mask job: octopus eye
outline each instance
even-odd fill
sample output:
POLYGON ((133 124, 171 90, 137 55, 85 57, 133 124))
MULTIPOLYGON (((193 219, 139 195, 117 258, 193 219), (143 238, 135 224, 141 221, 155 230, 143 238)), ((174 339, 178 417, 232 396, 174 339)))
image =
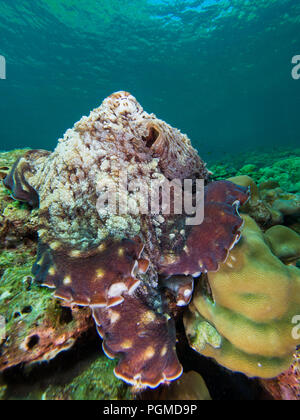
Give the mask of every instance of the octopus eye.
POLYGON ((152 149, 150 148, 155 148, 156 150, 156 146, 160 144, 162 139, 162 136, 157 126, 151 125, 149 128, 149 132, 148 136, 143 138, 147 148, 152 149))

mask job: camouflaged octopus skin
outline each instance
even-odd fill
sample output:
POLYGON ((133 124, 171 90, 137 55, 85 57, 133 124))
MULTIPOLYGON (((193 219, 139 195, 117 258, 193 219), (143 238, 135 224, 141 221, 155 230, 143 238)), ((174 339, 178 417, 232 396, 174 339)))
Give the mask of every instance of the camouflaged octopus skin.
MULTIPOLYGON (((205 271, 217 270, 239 238, 242 222, 237 207, 248 199, 248 191, 229 182, 208 183, 205 189, 205 219, 202 225, 187 228, 184 215, 143 215, 133 212, 120 216, 96 205, 107 192, 107 186, 119 180, 125 170, 129 181, 142 180, 150 189, 151 180, 202 179, 208 182, 208 171, 187 137, 153 115, 145 112, 133 96, 125 92, 119 92, 109 97, 87 117, 83 117, 59 142, 53 153, 37 150, 26 153, 14 166, 4 182, 16 199, 26 201, 33 207, 39 207, 39 243, 37 259, 33 269, 37 281, 45 286, 56 289, 54 296, 70 303, 91 307, 98 331, 103 339, 103 348, 108 357, 120 357, 115 375, 139 389, 148 386, 153 388, 178 378, 183 371, 176 354, 176 339, 175 324, 164 293, 168 288, 178 306, 185 306, 190 302, 193 290, 193 278, 205 271)), ((133 210, 144 198, 139 189, 125 192, 129 207, 133 210)))

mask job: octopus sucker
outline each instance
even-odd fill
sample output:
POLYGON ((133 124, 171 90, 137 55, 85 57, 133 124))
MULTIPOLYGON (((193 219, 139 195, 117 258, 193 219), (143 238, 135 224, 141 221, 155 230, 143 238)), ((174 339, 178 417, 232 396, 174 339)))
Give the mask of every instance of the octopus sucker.
POLYGON ((194 278, 205 272, 217 271, 239 239, 243 222, 237 208, 248 200, 249 190, 228 181, 210 182, 210 174, 188 137, 155 116, 147 113, 132 95, 126 92, 118 92, 105 99, 102 104, 68 130, 53 152, 34 150, 28 152, 16 162, 4 182, 15 199, 27 202, 33 208, 39 209, 39 243, 36 261, 32 270, 37 282, 44 286, 55 289, 54 297, 64 300, 68 304, 91 307, 97 330, 103 341, 103 349, 108 357, 120 358, 115 371, 116 376, 137 388, 153 387, 177 379, 183 371, 176 354, 175 318, 180 308, 189 305, 193 294, 194 278), (204 198, 205 212, 203 224, 187 227, 185 212, 175 212, 175 192, 171 197, 170 211, 166 212, 159 203, 158 212, 150 212, 154 179, 161 188, 169 181, 177 185, 177 197, 184 197, 184 180, 192 180, 192 185, 201 179, 205 185, 204 198), (179 309, 175 310, 169 300, 171 295, 179 309), (120 188, 126 180, 129 184, 128 189, 120 188), (127 211, 120 210, 125 202, 127 211))

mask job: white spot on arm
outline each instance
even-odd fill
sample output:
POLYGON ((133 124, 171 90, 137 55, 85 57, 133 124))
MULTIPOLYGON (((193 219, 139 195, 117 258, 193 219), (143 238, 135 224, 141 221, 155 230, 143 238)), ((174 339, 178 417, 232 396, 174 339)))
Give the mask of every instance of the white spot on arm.
POLYGON ((128 291, 127 287, 126 286, 123 282, 118 282, 120 283, 116 283, 111 286, 108 292, 108 297, 111 298, 121 296, 122 293, 128 291))

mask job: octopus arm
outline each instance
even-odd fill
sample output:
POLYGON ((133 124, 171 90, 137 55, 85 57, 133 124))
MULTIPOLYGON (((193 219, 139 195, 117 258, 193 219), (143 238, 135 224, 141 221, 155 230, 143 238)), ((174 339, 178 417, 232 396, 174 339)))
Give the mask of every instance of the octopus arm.
POLYGON ((164 253, 159 273, 165 276, 180 275, 187 275, 197 276, 204 272, 213 271, 217 271, 221 262, 225 262, 231 249, 233 248, 240 238, 243 221, 238 212, 239 206, 247 202, 249 198, 249 193, 248 189, 238 186, 228 181, 211 182, 205 189, 204 218, 202 224, 194 226, 189 230, 183 243, 181 250, 168 250, 164 253))
POLYGON ((139 389, 147 387, 154 388, 162 384, 177 379, 182 373, 182 368, 177 358, 175 346, 176 341, 174 321, 166 314, 151 309, 151 305, 144 304, 141 299, 136 296, 126 296, 123 303, 113 308, 93 308, 93 315, 96 322, 98 331, 103 340, 103 349, 107 356, 111 358, 118 356, 120 359, 115 371, 115 375, 119 378, 139 389))
POLYGON ((7 177, 3 181, 5 187, 9 189, 12 193, 13 198, 20 201, 26 202, 33 208, 39 208, 39 196, 37 191, 35 187, 31 181, 34 177, 37 170, 37 165, 41 165, 49 155, 51 153, 43 150, 31 150, 23 156, 16 161, 7 177))
POLYGON ((57 241, 47 244, 40 242, 36 262, 33 267, 33 273, 39 283, 50 288, 55 288, 55 296, 68 302, 84 306, 112 307, 122 303, 124 293, 132 294, 140 283, 136 276, 139 270, 139 258, 143 249, 143 243, 137 238, 133 240, 120 240, 111 239, 88 251, 74 250, 57 241))
POLYGON ((162 278, 161 282, 161 286, 169 291, 174 297, 176 302, 176 306, 182 307, 189 305, 192 298, 194 287, 194 280, 192 276, 176 275, 178 276, 173 276, 169 278, 162 278))

